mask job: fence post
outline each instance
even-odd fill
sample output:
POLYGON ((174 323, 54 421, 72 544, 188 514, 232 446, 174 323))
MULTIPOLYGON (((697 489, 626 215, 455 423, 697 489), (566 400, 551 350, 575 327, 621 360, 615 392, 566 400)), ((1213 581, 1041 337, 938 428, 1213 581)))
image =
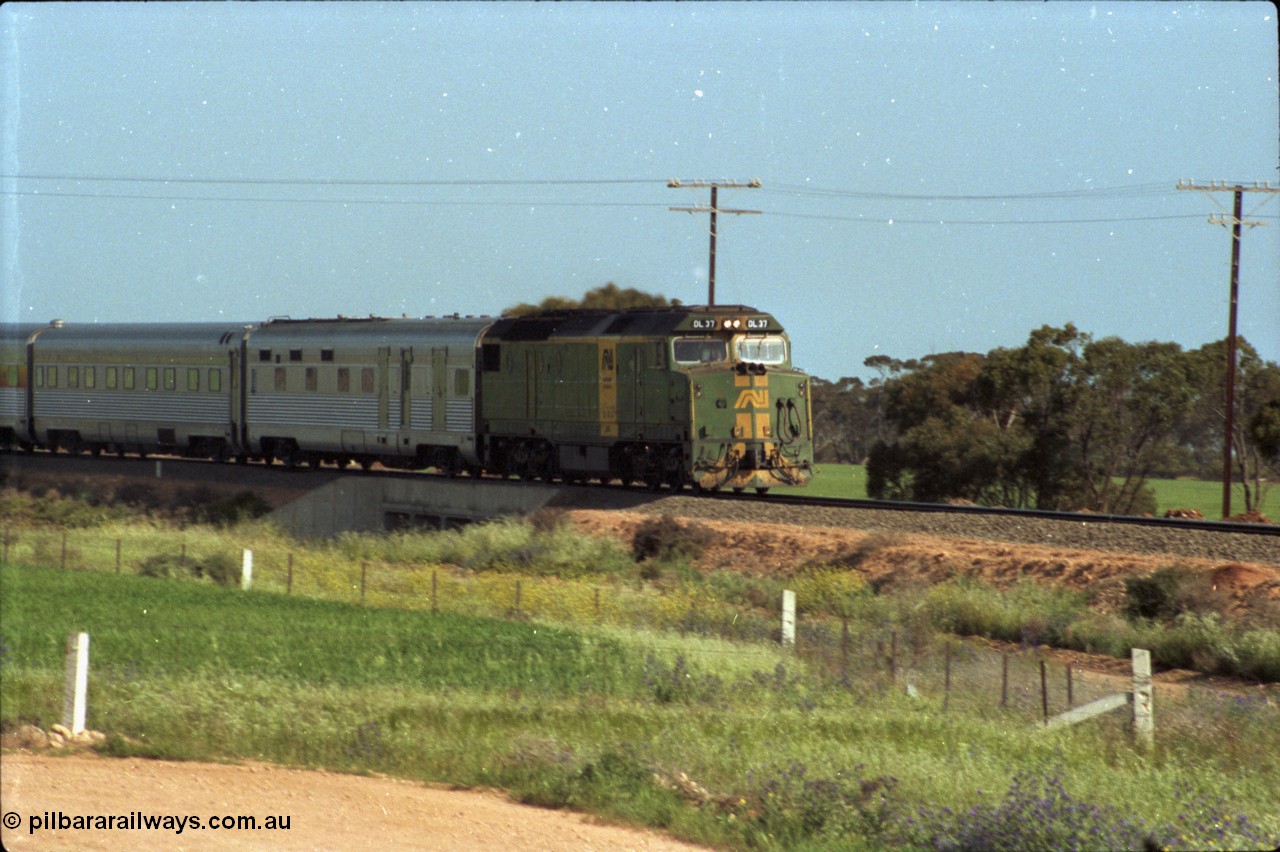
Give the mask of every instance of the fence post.
POLYGON ((1154 745, 1153 691, 1150 650, 1133 648, 1131 652, 1133 672, 1133 728, 1135 737, 1142 747, 1149 749, 1154 745))
POLYGON ((1069 661, 1066 666, 1066 683, 1067 709, 1074 709, 1073 678, 1073 666, 1069 661))
POLYGON ((294 562, 293 555, 290 551, 288 555, 287 570, 287 581, 286 590, 287 594, 291 594, 293 582, 293 572, 294 562))
POLYGON ((952 650, 951 642, 947 641, 945 647, 944 670, 944 693, 943 710, 948 709, 952 680, 951 676, 952 650))
POLYGON ((360 602, 362 606, 365 602, 366 588, 367 564, 367 560, 362 560, 361 563, 360 588, 360 602))
POLYGON ((1008 705, 1009 669, 1009 652, 1005 650, 1002 654, 1002 674, 1001 707, 1006 709, 1008 705))
POLYGON ((438 571, 433 570, 432 577, 431 604, 432 612, 438 612, 438 571))
POLYGON ((890 669, 891 682, 896 684, 897 666, 897 656, 898 636, 897 631, 895 628, 891 633, 891 642, 889 663, 890 669))
POLYGON ((781 643, 784 647, 791 648, 795 647, 796 607, 795 593, 791 590, 783 590, 782 595, 782 614, 781 643))
POLYGON ((120 574, 122 562, 121 556, 122 544, 122 540, 118 537, 115 543, 115 573, 120 574))
POLYGON ((515 599, 514 612, 517 617, 519 617, 521 610, 521 602, 522 584, 521 580, 517 579, 515 587, 515 599))
POLYGON ((89 657, 89 634, 84 632, 68 634, 66 646, 66 666, 63 713, 63 724, 74 736, 85 729, 87 692, 87 677, 89 657))
POLYGON ((1047 672, 1047 661, 1041 658, 1040 663, 1040 672, 1043 721, 1047 726, 1049 719, 1049 702, 1047 672))
POLYGON ((9 535, 9 529, 6 527, 3 534, 3 555, 1 561, 7 564, 9 560, 9 544, 10 540, 9 535))
POLYGON ((67 566, 67 562, 68 534, 66 530, 63 530, 61 536, 61 546, 60 569, 65 570, 67 566))
POLYGON ((242 555, 242 569, 241 586, 242 590, 247 590, 251 587, 253 571, 253 553, 251 549, 244 548, 242 555))
POLYGON ((849 659, 850 661, 850 637, 849 620, 847 616, 842 616, 842 623, 841 648, 841 672, 842 682, 847 686, 850 682, 849 659))

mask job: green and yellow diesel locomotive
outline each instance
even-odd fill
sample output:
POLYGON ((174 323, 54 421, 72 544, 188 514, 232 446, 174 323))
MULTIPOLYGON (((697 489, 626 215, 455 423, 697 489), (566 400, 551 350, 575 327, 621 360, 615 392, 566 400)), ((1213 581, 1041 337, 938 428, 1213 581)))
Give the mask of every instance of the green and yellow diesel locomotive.
POLYGON ((767 491, 772 486, 805 484, 811 477, 813 442, 809 378, 791 367, 789 338, 775 317, 747 306, 679 307, 611 311, 570 310, 497 320, 481 337, 480 372, 482 390, 479 423, 487 468, 498 473, 547 478, 620 480, 658 486, 767 491))

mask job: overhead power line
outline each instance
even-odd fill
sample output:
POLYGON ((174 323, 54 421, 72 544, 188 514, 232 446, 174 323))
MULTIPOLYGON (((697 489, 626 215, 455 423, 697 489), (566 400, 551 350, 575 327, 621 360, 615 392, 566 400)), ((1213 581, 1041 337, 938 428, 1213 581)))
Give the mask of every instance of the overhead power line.
MULTIPOLYGON (((304 197, 292 194, 276 196, 184 193, 176 194, 103 188, 102 192, 26 188, 0 189, 0 195, 26 197, 127 200, 175 202, 237 202, 241 203, 420 206, 485 206, 607 208, 645 208, 665 205, 632 201, 577 201, 509 199, 479 201, 470 199, 390 197, 328 197, 318 194, 319 189, 333 187, 389 189, 643 185, 671 185, 667 179, 631 178, 582 178, 410 180, 339 178, 220 178, 120 176, 77 174, 3 174, 0 181, 118 184, 139 184, 143 186, 304 187, 317 188, 316 196, 304 197)), ((817 199, 916 202, 991 202, 1075 200, 1117 200, 1172 192, 1166 184, 1141 184, 1083 189, 1004 194, 931 195, 817 187, 804 184, 771 184, 761 189, 770 195, 817 199)), ((765 210, 766 216, 871 225, 972 226, 1111 224, 1201 218, 1191 214, 1032 218, 993 218, 929 216, 848 215, 765 210)), ((1263 216, 1255 218, 1275 220, 1280 217, 1263 216)))
POLYGON ((881 200, 969 202, 974 201, 1006 201, 1072 199, 1105 199, 1112 200, 1118 197, 1138 197, 1170 193, 1167 184, 1140 184, 1070 190, 993 194, 920 194, 816 187, 803 184, 771 184, 765 190, 770 193, 818 197, 881 200))
POLYGON ((27 180, 167 184, 247 185, 350 186, 523 186, 546 185, 592 185, 665 183, 665 179, 649 178, 601 179, 483 179, 419 180, 319 178, 305 179, 281 178, 220 178, 81 175, 17 175, 3 174, 0 179, 27 180))
POLYGON ((777 218, 789 218, 856 223, 870 225, 931 225, 938 226, 1043 225, 1086 224, 1118 224, 1145 221, 1159 221, 1204 218, 1199 214, 1174 214, 1158 216, 1137 216, 1065 219, 956 219, 940 217, 930 219, 887 217, 866 217, 794 213, 775 211, 769 211, 768 215, 777 218))
POLYGON ((352 205, 456 206, 576 207, 600 208, 605 207, 666 207, 659 203, 632 202, 519 200, 518 199, 498 200, 418 199, 359 198, 308 198, 259 196, 165 195, 130 193, 85 193, 26 190, 22 191, 0 191, 0 195, 7 195, 40 198, 44 197, 117 200, 144 200, 164 202, 232 202, 352 205))

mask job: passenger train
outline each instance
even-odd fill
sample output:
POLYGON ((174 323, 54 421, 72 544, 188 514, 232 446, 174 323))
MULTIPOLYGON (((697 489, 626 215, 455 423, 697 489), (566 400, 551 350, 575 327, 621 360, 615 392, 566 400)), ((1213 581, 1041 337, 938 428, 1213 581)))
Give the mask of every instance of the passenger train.
POLYGON ((810 379, 791 365, 790 339, 774 316, 746 306, 680 306, 621 310, 561 310, 516 317, 273 319, 262 323, 0 325, 0 450, 154 454, 300 465, 359 465, 545 479, 638 482, 654 487, 766 491, 776 485, 802 485, 811 479, 813 445, 810 379))

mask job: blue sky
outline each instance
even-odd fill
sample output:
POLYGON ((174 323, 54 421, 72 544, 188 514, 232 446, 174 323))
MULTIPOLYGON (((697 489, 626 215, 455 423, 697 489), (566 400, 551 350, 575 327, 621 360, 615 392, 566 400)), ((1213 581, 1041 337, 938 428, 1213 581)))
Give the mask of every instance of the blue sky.
MULTIPOLYGON (((1 7, 3 274, 0 319, 26 321, 260 320, 272 316, 487 314, 552 294, 575 296, 609 281, 701 304, 706 298, 708 217, 668 210, 708 203, 707 189, 668 189, 667 179, 761 181, 761 189, 721 190, 720 207, 761 210, 761 215, 720 216, 716 300, 771 310, 794 336, 796 364, 824 378, 867 374, 864 358, 1021 345, 1034 327, 1072 323, 1095 335, 1200 345, 1226 336, 1231 234, 1207 218, 1232 211, 1230 194, 1176 190, 1178 180, 1280 181, 1280 108, 1276 8, 1269 3, 956 3, 396 4, 6 4, 1 7)), ((1280 360, 1280 194, 1248 193, 1242 246, 1240 332, 1269 359, 1280 360)))

